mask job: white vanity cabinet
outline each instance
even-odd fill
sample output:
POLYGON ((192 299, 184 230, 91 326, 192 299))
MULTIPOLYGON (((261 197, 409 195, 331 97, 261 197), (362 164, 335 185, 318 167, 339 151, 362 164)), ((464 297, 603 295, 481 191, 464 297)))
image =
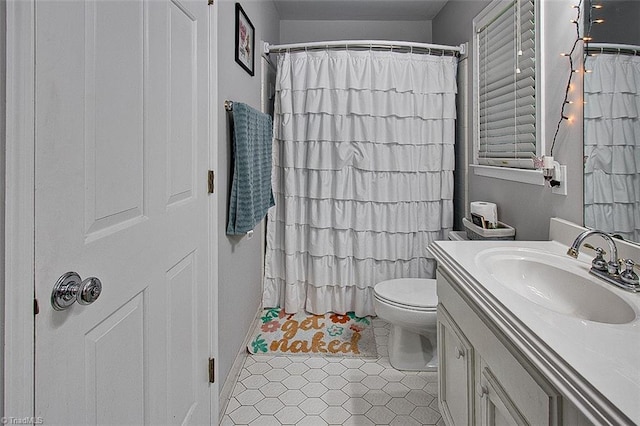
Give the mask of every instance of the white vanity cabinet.
POLYGON ((581 422, 564 422, 562 417, 561 396, 542 375, 537 372, 490 321, 483 317, 482 311, 467 301, 450 278, 440 269, 437 276, 438 286, 438 339, 440 364, 439 377, 439 404, 445 423, 452 426, 471 425, 537 425, 585 424, 581 422))
MULTIPOLYGON (((518 424, 577 426, 585 425, 640 426, 640 363, 640 294, 633 294, 600 281, 589 273, 591 259, 586 255, 577 260, 567 256, 567 249, 584 229, 556 219, 551 221, 549 241, 436 241, 428 249, 437 261, 438 329, 440 366, 439 371, 439 404, 446 425, 518 424), (617 315, 621 309, 626 309, 624 316, 617 315)), ((622 256, 640 259, 640 248, 624 246, 628 251, 622 256)))

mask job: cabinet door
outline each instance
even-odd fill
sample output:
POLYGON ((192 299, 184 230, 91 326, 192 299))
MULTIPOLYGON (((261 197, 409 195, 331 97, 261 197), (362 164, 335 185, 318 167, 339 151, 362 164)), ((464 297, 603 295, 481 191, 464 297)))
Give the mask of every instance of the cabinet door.
POLYGON ((478 385, 478 394, 480 398, 481 418, 481 426, 510 426, 514 425, 521 426, 525 426, 529 424, 505 391, 502 386, 495 377, 488 366, 481 362, 482 367, 482 371, 478 385))
POLYGON ((452 426, 461 426, 473 424, 474 402, 473 390, 474 386, 474 352, 472 346, 446 310, 443 305, 438 305, 438 328, 439 380, 439 405, 446 424, 452 426))

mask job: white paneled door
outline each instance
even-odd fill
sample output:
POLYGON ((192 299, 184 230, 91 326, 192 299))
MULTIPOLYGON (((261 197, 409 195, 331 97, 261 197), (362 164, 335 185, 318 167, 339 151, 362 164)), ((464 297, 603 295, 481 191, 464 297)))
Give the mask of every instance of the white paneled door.
POLYGON ((36 316, 35 414, 47 424, 208 424, 211 420, 207 360, 210 354, 208 212, 206 174, 209 158, 209 12, 206 0, 93 0, 45 1, 36 2, 35 121, 36 144, 35 241, 35 275, 39 312, 36 316), (59 277, 72 270, 83 278, 98 277, 103 287, 96 301, 86 305, 74 303, 66 310, 56 311, 50 301, 52 289, 59 277))

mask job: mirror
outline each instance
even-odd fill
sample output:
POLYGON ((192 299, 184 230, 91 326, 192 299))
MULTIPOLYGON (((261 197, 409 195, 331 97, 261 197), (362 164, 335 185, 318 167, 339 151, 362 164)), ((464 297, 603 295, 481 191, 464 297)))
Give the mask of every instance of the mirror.
POLYGON ((622 236, 626 240, 640 242, 640 26, 636 23, 640 17, 640 0, 586 0, 584 5, 585 25, 585 36, 591 37, 585 52, 584 97, 584 225, 622 236))

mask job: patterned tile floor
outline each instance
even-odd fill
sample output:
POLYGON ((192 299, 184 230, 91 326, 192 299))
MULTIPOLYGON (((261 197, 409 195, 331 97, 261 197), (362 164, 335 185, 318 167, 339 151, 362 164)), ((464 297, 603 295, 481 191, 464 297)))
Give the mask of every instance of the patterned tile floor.
POLYGON ((246 360, 221 422, 221 426, 234 425, 311 425, 315 426, 330 425, 444 425, 437 405, 437 374, 424 372, 403 372, 393 369, 389 363, 387 345, 389 325, 379 319, 373 320, 379 358, 250 355, 246 360))

